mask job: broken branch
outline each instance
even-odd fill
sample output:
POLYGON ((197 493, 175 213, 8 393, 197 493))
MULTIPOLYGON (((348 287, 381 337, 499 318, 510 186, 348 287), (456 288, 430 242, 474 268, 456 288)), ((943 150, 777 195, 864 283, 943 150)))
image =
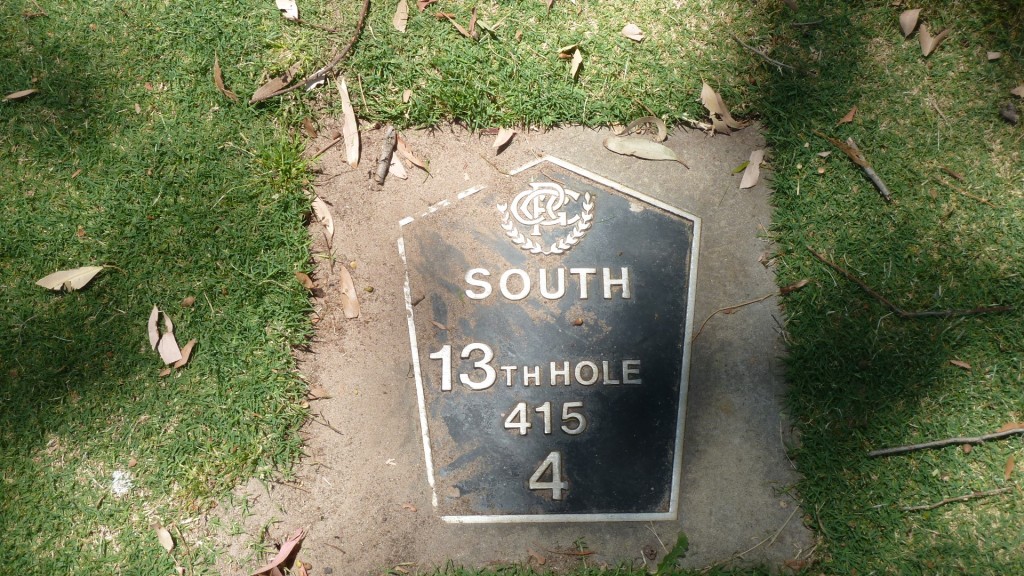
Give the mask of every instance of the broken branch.
POLYGON ((396 142, 396 135, 394 127, 388 124, 382 144, 374 181, 379 185, 383 185, 390 167, 396 142))
POLYGON ((762 51, 745 43, 734 34, 733 33, 732 38, 743 47, 765 59, 769 63, 779 68, 785 68, 791 70, 795 70, 794 67, 778 60, 772 58, 762 51))
POLYGON ((947 498, 931 504, 915 506, 901 508, 902 511, 924 511, 933 509, 949 503, 959 502, 988 497, 1004 493, 1010 492, 1013 487, 1005 487, 997 489, 980 492, 976 492, 952 498, 947 498))
POLYGON ((951 445, 977 444, 991 440, 999 439, 1013 435, 1024 433, 1024 428, 1013 428, 1013 429, 1001 431, 976 437, 956 437, 916 444, 883 449, 876 450, 868 453, 868 457, 876 457, 894 455, 925 449, 943 447, 951 445))
POLYGON ((851 161, 858 165, 873 184, 886 202, 891 202, 891 195, 886 185, 879 175, 875 172, 853 140, 852 138, 848 138, 846 143, 826 135, 814 129, 815 134, 827 140, 849 157, 851 161))
POLYGON ((860 279, 807 246, 807 248, 814 257, 857 285, 870 295, 882 303, 898 316, 902 318, 910 318, 933 317, 944 318, 977 315, 991 313, 996 313, 1012 311, 1013 306, 1002 306, 978 307, 970 309, 957 309, 914 311, 908 311, 901 308, 873 289, 860 279))
POLYGON ((940 183, 953 190, 969 198, 990 206, 995 207, 995 205, 987 199, 977 196, 966 191, 939 176, 935 179, 940 183))
POLYGON ((695 341, 701 333, 708 322, 716 315, 720 313, 732 313, 741 308, 753 304, 761 302, 773 296, 781 295, 779 291, 777 291, 758 298, 754 299, 735 305, 718 309, 706 318, 695 335, 691 338, 691 342, 695 341))

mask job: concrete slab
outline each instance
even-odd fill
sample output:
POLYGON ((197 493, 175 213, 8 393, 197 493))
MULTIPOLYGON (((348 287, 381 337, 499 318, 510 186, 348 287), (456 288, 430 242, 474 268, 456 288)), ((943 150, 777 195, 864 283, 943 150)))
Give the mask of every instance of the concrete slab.
MULTIPOLYGON (((272 536, 281 537, 302 526, 309 532, 301 556, 315 565, 354 574, 375 574, 405 562, 424 569, 452 562, 458 565, 528 562, 539 568, 569 568, 580 562, 655 566, 682 529, 691 545, 682 566, 697 568, 727 562, 780 564, 810 552, 815 542, 789 489, 798 477, 784 450, 791 434, 783 412, 781 316, 774 297, 710 319, 693 342, 678 521, 641 523, 456 525, 443 523, 431 505, 420 436, 403 295, 404 269, 396 248, 399 220, 476 184, 497 185, 508 171, 540 156, 553 155, 702 218, 702 230, 695 311, 695 332, 714 311, 775 293, 772 271, 759 261, 771 247, 764 237, 771 217, 766 183, 741 191, 732 170, 765 144, 755 127, 712 139, 699 132, 676 130, 666 142, 691 166, 689 170, 676 163, 645 161, 609 153, 600 145, 607 132, 576 128, 518 135, 506 151, 495 157, 490 140, 456 129, 407 133, 406 138, 419 156, 430 159, 432 177, 412 167, 408 180, 389 179, 382 190, 369 187, 366 172, 373 159, 365 158, 359 170, 349 169, 333 150, 323 156, 320 195, 331 204, 336 226, 333 266, 354 262, 353 276, 361 297, 362 317, 346 321, 341 313, 337 276, 328 257, 321 258, 316 280, 325 297, 316 299, 318 333, 309 352, 300 353, 300 369, 312 386, 326 391, 332 397, 311 402, 315 422, 304 427, 308 456, 299 464, 295 478, 285 483, 251 483, 237 494, 249 499, 248 515, 235 506, 222 513, 222 524, 239 523, 244 533, 213 535, 228 551, 222 567, 228 573, 257 565, 244 555, 248 540, 273 517, 272 536), (564 554, 584 546, 594 554, 583 556, 564 554)), ((381 131, 364 131, 364 151, 374 151, 381 131)), ((328 251, 319 230, 314 228, 321 254, 328 251)))

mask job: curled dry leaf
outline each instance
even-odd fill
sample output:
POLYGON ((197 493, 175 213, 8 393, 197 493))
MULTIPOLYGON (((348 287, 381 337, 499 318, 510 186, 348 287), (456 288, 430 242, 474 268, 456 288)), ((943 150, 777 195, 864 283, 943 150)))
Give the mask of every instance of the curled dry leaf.
POLYGON ((837 122, 837 126, 840 125, 852 122, 856 114, 857 110, 857 106, 855 104, 849 111, 846 115, 845 115, 837 122))
POLYGON ((156 532, 158 540, 161 545, 167 552, 171 552, 174 548, 175 544, 172 536, 166 528, 158 526, 156 532))
POLYGON ((492 147, 498 150, 499 154, 507 144, 509 144, 516 132, 514 129, 508 128, 501 128, 498 132, 492 147))
POLYGON ((87 285, 96 274, 103 270, 104 266, 88 266, 55 272, 44 277, 36 281, 36 284, 45 288, 57 291, 63 289, 69 292, 80 289, 87 285))
POLYGON ((405 509, 411 512, 415 512, 418 510, 417 509, 413 504, 409 503, 405 503, 401 506, 405 509))
POLYGON ((195 297, 190 295, 182 299, 180 305, 185 308, 190 308, 194 305, 195 301, 195 297))
POLYGON ((189 362, 193 348, 198 341, 195 339, 190 339, 180 351, 181 358, 173 364, 173 368, 177 369, 183 367, 189 362))
POLYGON ((808 285, 811 280, 806 278, 784 287, 780 289, 780 296, 784 296, 801 289, 808 285))
POLYGON ((403 33, 406 32, 407 25, 409 14, 409 8, 407 0, 399 0, 392 22, 396 30, 403 33))
POLYGON ((311 138, 318 138, 318 133, 310 118, 306 116, 303 120, 303 131, 311 138))
POLYGON ((358 166, 360 148, 358 126, 344 77, 343 76, 338 84, 338 90, 342 100, 343 120, 343 125, 342 130, 346 147, 346 160, 348 164, 354 168, 358 166))
POLYGON ((11 93, 7 95, 3 98, 3 101, 14 101, 23 99, 28 97, 34 94, 38 93, 38 89, 32 88, 30 89, 22 90, 11 93))
POLYGON ((276 0, 276 5, 284 18, 293 21, 299 21, 299 16, 298 9, 295 0, 276 0))
POLYGON ((570 69, 570 75, 573 79, 577 78, 580 69, 583 62, 583 58, 581 50, 577 47, 573 53, 570 69))
POLYGON ((746 125, 733 119, 728 108, 719 94, 715 92, 706 82, 702 84, 701 99, 702 103, 709 112, 711 117, 714 131, 725 134, 730 134, 732 129, 741 129, 746 125))
POLYGON ((232 91, 226 88, 223 78, 218 56, 216 54, 213 69, 213 73, 215 85, 222 94, 234 102, 238 102, 238 96, 232 91))
POLYGON ((1005 465, 1004 472, 1004 481, 1009 481, 1014 471, 1015 467, 1015 456, 1011 454, 1007 460, 1005 465))
MULTIPOLYGON (((157 346, 157 350, 165 364, 174 364, 182 359, 182 355, 173 332, 167 331, 160 338, 157 346)), ((164 318, 168 317, 164 313, 164 318)))
POLYGON ((312 203, 312 208, 316 217, 325 228, 325 236, 329 247, 332 245, 334 233, 334 225, 333 218, 327 205, 320 197, 315 197, 312 203))
POLYGON ((315 287, 315 285, 311 278, 305 273, 300 271, 295 271, 294 274, 297 280, 302 286, 308 290, 313 290, 315 287))
POLYGON ((417 5, 420 12, 422 12, 430 5, 437 2, 439 0, 417 0, 417 5))
POLYGON ((395 177, 404 180, 408 179, 408 175, 405 166, 397 155, 393 155, 391 159, 389 173, 395 177))
POLYGON ((476 39, 478 36, 476 29, 477 21, 478 21, 477 16, 475 4, 471 10, 471 15, 469 25, 469 33, 472 38, 476 39))
POLYGON ((901 13, 899 17, 899 21, 902 32, 905 38, 909 37, 917 26, 919 15, 922 9, 910 9, 912 10, 907 10, 901 13))
POLYGON ((282 90, 287 87, 300 68, 300 63, 294 63, 282 76, 276 77, 271 79, 255 91, 249 102, 251 104, 257 103, 272 97, 282 90))
POLYGON ((970 364, 964 361, 958 360, 950 360, 949 363, 954 366, 970 371, 972 368, 970 364))
POLYGON ((949 29, 944 30, 935 36, 931 36, 928 25, 923 23, 920 25, 919 38, 923 57, 929 56, 941 43, 949 34, 949 29))
POLYGON ((633 121, 617 134, 622 135, 628 135, 636 132, 641 128, 649 129, 652 125, 656 130, 655 141, 660 142, 664 142, 667 138, 667 127, 664 121, 655 116, 646 116, 633 121))
POLYGON ((360 316, 360 308, 355 287, 351 276, 348 270, 345 266, 340 266, 340 282, 342 306, 345 317, 350 319, 360 316))
POLYGON ((662 144, 641 137, 625 136, 609 136, 603 142, 604 146, 609 150, 618 154, 631 156, 648 160, 668 160, 678 162, 686 166, 685 162, 681 161, 673 150, 662 144))
POLYGON ((278 568, 288 560, 301 545, 302 540, 304 539, 305 533, 304 529, 300 529, 284 542, 275 556, 270 562, 254 571, 250 576, 260 576, 278 568))
POLYGON ((414 165, 424 170, 427 170, 426 164, 413 153, 411 148, 407 142, 399 132, 396 138, 397 145, 396 146, 399 153, 414 165))
POLYGON ((160 336, 157 323, 158 323, 160 310, 155 304, 152 309, 149 317, 147 326, 149 339, 151 344, 151 349, 155 350, 160 338, 160 336))
POLYGON ((632 23, 628 23, 621 31, 622 36, 640 43, 644 38, 644 34, 638 26, 632 23))
POLYGON ((760 164, 763 159, 765 151, 764 149, 759 149, 751 152, 746 169, 744 171, 739 188, 742 189, 750 189, 758 183, 760 174, 760 164))
POLYGON ((402 102, 404 103, 408 103, 411 99, 413 92, 411 89, 407 89, 403 91, 402 98, 402 102))

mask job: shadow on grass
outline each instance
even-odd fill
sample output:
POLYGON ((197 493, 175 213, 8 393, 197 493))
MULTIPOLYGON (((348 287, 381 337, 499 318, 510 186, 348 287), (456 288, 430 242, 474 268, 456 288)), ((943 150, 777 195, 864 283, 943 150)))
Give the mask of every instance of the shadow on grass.
POLYGON ((1020 571, 1024 537, 1002 519, 1024 513, 1017 499, 999 498, 917 514, 899 508, 1003 486, 1003 464, 1017 444, 979 445, 970 456, 956 447, 887 459, 867 459, 870 449, 991 431, 1024 413, 1020 399, 1022 339, 1019 313, 947 319, 900 319, 867 293, 812 258, 807 245, 846 268, 905 309, 965 309, 986 305, 1021 305, 1024 295, 1019 279, 1024 235, 1005 224, 1021 217, 1019 137, 994 113, 1020 75, 1024 54, 1020 42, 1024 10, 1019 2, 931 3, 921 14, 936 31, 951 26, 954 33, 930 59, 922 59, 916 36, 904 41, 896 25, 900 9, 887 5, 800 3, 800 12, 780 11, 765 31, 777 44, 772 56, 796 65, 797 72, 771 72, 759 100, 773 151, 775 221, 773 232, 779 247, 779 285, 808 277, 815 281, 809 289, 788 296, 790 408, 803 436, 797 453, 806 521, 825 538, 819 557, 835 573, 868 573, 874 570, 1004 573, 1020 571), (886 205, 857 168, 813 130, 840 138, 853 137, 894 193, 895 203, 886 205), (940 167, 951 167, 965 176, 956 185, 990 198, 995 206, 983 205, 941 183, 952 179, 940 167), (1003 50, 1005 60, 992 64, 985 62, 985 50, 1003 50), (856 104, 855 122, 841 126, 836 122, 856 104), (952 359, 970 362, 971 372, 949 364, 952 359))

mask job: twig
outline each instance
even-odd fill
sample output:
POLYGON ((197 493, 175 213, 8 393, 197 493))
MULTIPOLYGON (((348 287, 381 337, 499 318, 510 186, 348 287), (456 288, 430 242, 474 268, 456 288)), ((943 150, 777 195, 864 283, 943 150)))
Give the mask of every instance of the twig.
POLYGON ((966 179, 963 176, 956 172, 945 166, 939 166, 939 169, 950 176, 959 181, 962 182, 966 179))
POLYGON ((817 259, 845 277, 850 281, 856 284, 866 292, 885 305, 898 316, 905 319, 910 318, 933 317, 944 318, 1006 312, 1013 311, 1013 306, 1001 306, 979 307, 968 309, 957 309, 914 311, 908 311, 901 308, 870 287, 856 276, 834 263, 815 251, 811 247, 807 246, 812 255, 817 259))
POLYGON ((740 308, 763 301, 773 296, 779 295, 779 291, 777 291, 758 298, 735 305, 719 309, 712 313, 701 325, 698 331, 691 339, 691 343, 697 339, 710 319, 716 315, 723 312, 731 313, 740 308))
POLYGON ((340 52, 336 54, 328 64, 305 78, 294 84, 275 93, 267 98, 280 96, 299 89, 311 84, 325 79, 333 70, 338 65, 347 57, 361 35, 365 25, 370 4, 370 0, 363 0, 363 5, 359 15, 355 31, 349 42, 340 52))
POLYGON ((925 449, 943 447, 951 445, 977 444, 991 440, 999 439, 1018 434, 1024 433, 1024 428, 1013 428, 1015 429, 1006 430, 975 437, 956 437, 916 444, 876 450, 868 453, 868 457, 876 457, 894 455, 925 449))
POLYGON ((940 177, 935 179, 940 183, 953 190, 967 197, 989 206, 996 207, 990 200, 977 196, 966 191, 940 177))
POLYGON ((849 157, 851 161, 858 165, 873 184, 886 202, 891 202, 891 194, 885 183, 868 162, 863 154, 856 145, 852 138, 848 138, 846 143, 826 135, 814 129, 815 134, 827 140, 849 157))
POLYGON ((779 68, 784 68, 795 71, 795 68, 785 63, 774 59, 770 57, 762 51, 745 43, 734 34, 731 36, 735 41, 748 50, 760 56, 773 65, 779 68))
POLYGON ((310 159, 315 159, 317 158, 341 141, 343 138, 339 136, 327 144, 313 155, 310 159))
POLYGON ((379 185, 383 185, 390 168, 396 141, 395 130, 392 125, 388 125, 385 131, 385 135, 382 143, 374 180, 379 185))
POLYGON ((549 553, 569 556, 582 557, 592 555, 596 552, 590 550, 572 551, 564 551, 558 550, 544 549, 549 553))
POLYGON ((330 424, 330 422, 321 414, 317 414, 311 416, 310 420, 321 425, 326 427, 340 435, 344 435, 344 433, 330 424), (319 416, 323 419, 323 423, 315 417, 319 416))
POLYGON ((981 492, 973 492, 973 493, 951 498, 947 498, 931 504, 906 507, 899 509, 902 511, 924 511, 933 509, 950 503, 959 502, 988 497, 1004 493, 1010 492, 1013 487, 1005 487, 981 492))
POLYGON ((816 21, 798 22, 793 22, 789 24, 794 27, 814 26, 822 23, 824 20, 814 20, 816 21))

